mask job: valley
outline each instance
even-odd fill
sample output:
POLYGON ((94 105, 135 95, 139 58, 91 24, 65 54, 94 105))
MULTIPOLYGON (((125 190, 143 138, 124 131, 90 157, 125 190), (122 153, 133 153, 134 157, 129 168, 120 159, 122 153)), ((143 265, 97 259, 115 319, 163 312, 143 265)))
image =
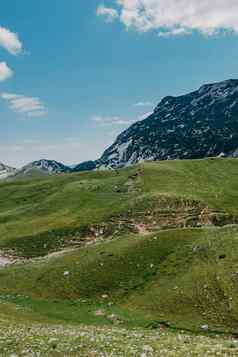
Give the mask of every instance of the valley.
POLYGON ((235 356, 237 352, 238 272, 238 223, 238 185, 237 181, 238 167, 236 159, 210 158, 202 160, 148 162, 119 170, 76 173, 0 182, 0 249, 2 259, 10 259, 9 264, 0 267, 0 323, 5 334, 2 341, 9 335, 11 342, 9 346, 0 342, 0 351, 9 357, 13 345, 18 346, 17 356, 25 356, 24 349, 31 339, 30 350, 33 356, 38 350, 40 356, 78 355, 78 348, 82 356, 116 355, 160 356, 166 350, 166 356, 200 356, 206 351, 207 355, 235 356), (136 341, 142 333, 144 342, 138 345, 136 341), (126 342, 120 346, 122 337, 126 342), (18 339, 19 332, 22 338, 18 339))
POLYGON ((9 0, 1 2, 0 47, 0 286, 0 357, 238 357, 238 81, 237 68, 238 0, 157 0, 29 1, 9 0))

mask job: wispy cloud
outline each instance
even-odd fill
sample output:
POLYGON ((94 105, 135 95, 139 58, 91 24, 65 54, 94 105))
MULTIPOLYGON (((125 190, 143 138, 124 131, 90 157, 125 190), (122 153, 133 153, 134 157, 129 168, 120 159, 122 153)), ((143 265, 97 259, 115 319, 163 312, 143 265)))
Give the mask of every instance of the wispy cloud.
POLYGON ((117 10, 112 8, 106 7, 104 5, 100 5, 97 9, 96 14, 97 12, 97 16, 103 16, 106 20, 108 22, 112 22, 119 17, 117 10))
POLYGON ((174 28, 174 29, 162 31, 159 32, 158 36, 161 37, 165 37, 180 36, 184 36, 191 35, 191 31, 187 29, 183 28, 174 28))
POLYGON ((40 110, 42 111, 38 110, 40 111, 34 111, 28 112, 28 116, 31 117, 42 117, 47 115, 48 114, 47 110, 40 110))
POLYGON ((13 72, 8 66, 6 62, 0 62, 0 81, 4 81, 8 79, 13 76, 13 72))
POLYGON ((102 126, 112 125, 116 125, 123 126, 132 124, 132 123, 136 121, 133 119, 127 119, 116 116, 106 117, 108 116, 101 116, 97 115, 92 117, 92 121, 93 121, 98 124, 102 126))
POLYGON ((136 107, 140 107, 151 106, 155 105, 150 101, 140 101, 142 102, 138 102, 133 105, 136 107))
POLYGON ((92 121, 99 125, 104 126, 129 126, 138 121, 144 120, 145 119, 154 112, 147 112, 145 113, 144 113, 135 118, 124 118, 117 116, 103 116, 97 115, 92 117, 92 121))
POLYGON ((29 97, 22 95, 10 93, 1 93, 1 98, 7 101, 10 109, 19 114, 25 114, 29 117, 41 117, 47 115, 47 111, 45 106, 44 104, 39 98, 35 97, 29 97))
MULTIPOLYGON (((74 148, 76 149, 81 147, 81 143, 80 143, 79 139, 77 139, 65 138, 64 140, 56 143, 50 143, 44 142, 43 144, 41 140, 33 139, 26 139, 21 142, 22 143, 14 144, 0 144, 0 151, 7 150, 9 150, 13 152, 16 151, 25 151, 30 149, 33 151, 43 152, 47 153, 52 151, 53 152, 60 149, 63 151, 64 148, 69 148, 73 149, 74 148)), ((52 156, 51 155, 47 154, 44 154, 42 157, 52 156)), ((41 155, 37 158, 40 159, 41 155)))
POLYGON ((3 27, 0 27, 0 46, 7 50, 7 51, 13 55, 17 55, 21 53, 23 49, 23 45, 19 38, 17 34, 12 32, 8 29, 3 27))
POLYGON ((76 138, 64 138, 60 139, 55 137, 48 141, 42 141, 42 138, 27 138, 19 142, 12 143, 8 142, 0 142, 0 151, 2 160, 11 166, 20 168, 22 166, 32 161, 43 159, 52 159, 69 164, 73 163, 77 164, 84 160, 95 159, 99 156, 104 149, 104 144, 100 146, 99 151, 97 146, 88 145, 88 139, 83 142, 82 138, 74 137, 76 138))
POLYGON ((236 0, 178 0, 111 0, 111 6, 107 7, 107 12, 116 13, 115 18, 117 18, 124 24, 126 28, 131 28, 137 31, 142 32, 158 29, 160 36, 174 36, 191 34, 193 31, 197 31, 207 36, 216 35, 220 33, 227 32, 238 34, 238 1, 236 0))

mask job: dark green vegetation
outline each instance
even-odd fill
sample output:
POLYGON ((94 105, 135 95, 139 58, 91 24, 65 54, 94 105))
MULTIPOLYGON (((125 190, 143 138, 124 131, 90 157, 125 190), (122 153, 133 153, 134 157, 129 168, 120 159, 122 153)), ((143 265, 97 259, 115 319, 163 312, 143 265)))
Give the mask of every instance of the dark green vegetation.
POLYGON ((166 161, 158 163, 148 163, 115 172, 97 172, 57 176, 36 180, 17 181, 0 184, 0 248, 2 252, 20 259, 19 264, 0 269, 0 301, 10 310, 17 306, 19 317, 50 322, 97 324, 115 324, 127 326, 158 327, 162 321, 173 327, 201 331, 201 326, 208 325, 209 331, 238 332, 238 225, 238 161, 234 159, 209 159, 194 161, 166 161))

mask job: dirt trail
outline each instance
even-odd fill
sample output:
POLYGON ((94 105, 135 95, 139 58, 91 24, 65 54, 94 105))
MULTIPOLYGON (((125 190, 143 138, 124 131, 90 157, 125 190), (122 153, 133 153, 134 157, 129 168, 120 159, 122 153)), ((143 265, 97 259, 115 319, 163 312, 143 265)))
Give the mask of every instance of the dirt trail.
POLYGON ((135 224, 135 228, 136 228, 139 234, 143 235, 147 235, 151 234, 150 230, 149 232, 145 224, 135 224))
POLYGON ((68 253, 70 253, 76 250, 78 248, 68 248, 58 251, 50 253, 43 257, 36 258, 35 260, 38 259, 48 259, 55 258, 59 257, 68 253))

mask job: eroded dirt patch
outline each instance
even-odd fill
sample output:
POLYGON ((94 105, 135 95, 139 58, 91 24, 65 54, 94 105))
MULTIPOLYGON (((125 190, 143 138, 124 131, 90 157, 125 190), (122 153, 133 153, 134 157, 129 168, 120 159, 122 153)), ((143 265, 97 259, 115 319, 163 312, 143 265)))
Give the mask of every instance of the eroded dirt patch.
POLYGON ((3 267, 14 264, 17 261, 12 257, 4 255, 4 253, 0 251, 0 268, 3 267))

